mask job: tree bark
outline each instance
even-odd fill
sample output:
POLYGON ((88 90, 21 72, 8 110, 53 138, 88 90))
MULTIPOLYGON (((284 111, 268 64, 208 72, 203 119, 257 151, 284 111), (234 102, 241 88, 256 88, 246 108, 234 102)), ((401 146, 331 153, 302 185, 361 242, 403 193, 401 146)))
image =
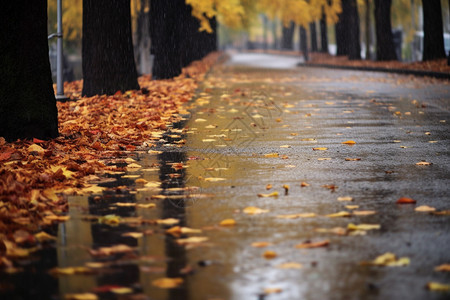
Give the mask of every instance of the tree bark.
POLYGON ((441 4, 440 0, 422 0, 423 12, 424 26, 424 30, 423 61, 445 58, 446 56, 444 45, 443 34, 442 11, 441 4))
POLYGON ((371 1, 369 0, 365 0, 365 7, 366 5, 365 14, 365 39, 366 49, 365 58, 366 60, 370 60, 371 58, 371 32, 370 34, 371 22, 370 13, 371 7, 370 5, 371 1))
POLYGON ((152 79, 168 79, 180 75, 183 64, 183 58, 180 54, 180 27, 181 25, 180 18, 183 14, 183 9, 185 9, 185 4, 183 0, 150 0, 150 31, 152 43, 152 52, 154 55, 154 62, 152 72, 152 79))
POLYGON ((89 96, 107 94, 113 94, 120 90, 123 91, 138 89, 137 74, 134 58, 131 30, 130 0, 83 0, 83 17, 82 58, 83 77, 84 81, 82 95, 89 96))
POLYGON ((310 26, 310 32, 311 38, 310 36, 311 42, 311 51, 313 52, 317 52, 318 50, 317 35, 316 24, 314 20, 312 23, 311 21, 309 28, 310 26))
POLYGON ((393 39, 391 23, 391 8, 392 0, 375 0, 375 12, 376 34, 377 43, 376 44, 376 56, 378 61, 397 60, 397 56, 395 50, 393 39))
POLYGON ((299 29, 299 35, 300 45, 300 49, 303 54, 305 62, 309 60, 308 46, 307 39, 308 41, 306 29, 302 26, 300 24, 299 29))
POLYGON ((349 51, 348 55, 350 60, 360 60, 361 58, 360 32, 360 23, 358 11, 357 4, 356 0, 349 0, 350 4, 350 11, 348 23, 347 25, 349 46, 349 51))
POLYGON ((349 59, 354 60, 361 59, 360 33, 360 29, 359 18, 356 0, 342 0, 342 12, 339 17, 339 20, 335 27, 336 33, 337 55, 348 55, 349 59))
POLYGON ((283 26, 282 31, 282 44, 281 46, 282 50, 293 50, 293 38, 295 27, 295 26, 294 22, 290 22, 289 27, 287 27, 283 26))
POLYGON ((9 141, 25 138, 33 138, 46 139, 58 137, 58 124, 56 102, 53 89, 49 57, 49 52, 47 34, 47 0, 36 0, 31 4, 24 1, 7 1, 2 6, 2 15, 0 19, 0 30, 1 34, 0 47, 1 58, 0 63, 1 74, 0 79, 0 135, 9 141))
POLYGON ((324 7, 322 7, 322 13, 320 21, 321 42, 321 52, 326 53, 328 53, 328 42, 327 27, 326 16, 324 7))

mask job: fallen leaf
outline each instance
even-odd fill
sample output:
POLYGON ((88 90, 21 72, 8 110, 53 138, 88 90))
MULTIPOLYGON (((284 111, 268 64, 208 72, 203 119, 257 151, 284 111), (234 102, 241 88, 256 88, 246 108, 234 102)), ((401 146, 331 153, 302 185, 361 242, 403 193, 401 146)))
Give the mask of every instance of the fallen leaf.
POLYGON ((42 231, 34 235, 34 236, 38 241, 42 243, 42 242, 49 241, 57 240, 58 239, 54 236, 50 235, 47 233, 43 231, 42 231))
POLYGON ((300 186, 302 187, 306 187, 311 185, 305 182, 301 182, 300 186))
POLYGON ((450 210, 443 210, 445 211, 440 211, 432 212, 431 214, 435 215, 444 216, 450 215, 450 210))
POLYGON ((67 300, 98 300, 98 296, 96 294, 90 293, 79 293, 77 294, 68 294, 64 295, 64 299, 67 300))
POLYGON ((152 285, 156 286, 157 287, 166 289, 175 288, 179 286, 184 282, 183 278, 160 278, 152 281, 152 285))
POLYGON ((450 264, 443 264, 434 268, 434 271, 441 272, 450 272, 450 264))
POLYGON ((294 214, 278 215, 276 216, 277 218, 286 219, 306 218, 310 218, 318 216, 314 213, 297 213, 299 214, 294 214))
POLYGON ((43 155, 45 151, 45 149, 44 149, 40 146, 36 144, 33 144, 29 146, 27 150, 31 153, 35 152, 36 153, 40 155, 43 155))
POLYGON ((326 217, 334 218, 339 217, 350 217, 352 214, 350 212, 344 211, 339 211, 341 212, 326 215, 326 217))
POLYGON ((126 294, 130 294, 134 292, 133 289, 126 287, 119 287, 115 288, 112 288, 110 291, 115 294, 122 295, 126 294))
POLYGON ((327 161, 332 159, 330 158, 317 158, 317 160, 322 161, 327 161))
POLYGON ((266 250, 263 254, 263 257, 267 259, 272 259, 278 256, 279 255, 275 252, 270 250, 266 250))
POLYGON ((124 233, 120 236, 127 237, 131 237, 137 239, 141 238, 143 235, 143 233, 139 232, 126 232, 128 233, 124 233))
POLYGON ((421 166, 427 166, 432 165, 432 163, 424 161, 423 161, 416 163, 416 165, 421 166))
POLYGON ((266 209, 257 208, 259 207, 257 207, 251 206, 243 209, 243 212, 250 215, 266 213, 270 211, 266 209))
POLYGON ((202 243, 208 241, 208 237, 190 237, 188 238, 178 239, 177 238, 176 243, 180 245, 195 244, 202 243))
POLYGON ((419 206, 415 208, 415 211, 420 212, 432 212, 436 211, 436 208, 425 205, 421 205, 423 206, 419 206))
POLYGON ((279 157, 279 153, 267 153, 269 154, 264 154, 264 157, 267 158, 272 158, 279 157))
POLYGON ((410 264, 410 259, 406 257, 397 258, 395 254, 388 252, 384 254, 377 257, 372 261, 366 262, 361 263, 364 265, 384 266, 393 267, 395 267, 406 266, 410 264))
POLYGON ((142 166, 138 164, 134 163, 130 163, 132 164, 127 165, 127 168, 126 166, 127 171, 135 171, 141 168, 142 168, 142 166))
POLYGON ((267 184, 266 186, 266 190, 270 190, 272 188, 272 184, 267 184))
POLYGON ((89 268, 85 267, 67 267, 63 268, 54 268, 49 271, 51 274, 58 275, 65 275, 84 274, 89 274, 93 273, 93 270, 89 268))
POLYGON ((417 201, 411 198, 406 197, 402 197, 400 198, 395 202, 398 204, 415 204, 417 201))
POLYGON ((358 209, 359 207, 359 205, 347 205, 344 207, 350 210, 358 209))
POLYGON ((353 215, 358 216, 366 216, 376 214, 376 211, 368 210, 354 210, 352 213, 353 215))
POLYGON ((347 140, 349 141, 342 142, 342 144, 351 145, 357 144, 356 143, 356 142, 352 140, 347 140))
POLYGON ((345 158, 345 161, 359 161, 362 159, 360 158, 345 158))
POLYGON ((263 292, 264 292, 265 296, 266 295, 277 293, 281 293, 282 291, 282 289, 280 288, 265 288, 263 292))
POLYGON ((273 243, 269 242, 254 242, 250 245, 253 247, 260 248, 262 248, 273 245, 273 243))
POLYGON ((260 193, 256 195, 259 197, 278 197, 279 195, 280 194, 276 191, 273 192, 268 194, 260 193))
POLYGON ((215 182, 224 181, 227 179, 225 178, 220 178, 212 177, 208 177, 203 179, 208 182, 215 182))
POLYGON ((313 149, 313 151, 325 151, 329 149, 325 147, 316 147, 311 149, 313 149))
POLYGON ((167 218, 165 219, 160 219, 156 220, 157 224, 170 225, 177 224, 181 221, 180 220, 173 218, 167 218))
POLYGON ((316 242, 308 241, 307 241, 303 243, 295 245, 295 248, 302 249, 318 248, 323 247, 327 247, 330 243, 330 241, 328 240, 325 240, 316 242))
POLYGON ((436 291, 445 292, 450 291, 450 284, 444 284, 436 282, 428 282, 426 286, 427 289, 432 291, 436 291))
POLYGON ((381 228, 381 225, 379 224, 362 224, 356 225, 352 223, 350 223, 349 225, 348 223, 347 229, 352 231, 359 230, 367 231, 370 230, 377 230, 381 228))
POLYGON ((303 267, 302 264, 294 262, 285 262, 287 263, 283 263, 277 266, 277 268, 284 269, 301 269, 303 267))
POLYGON ((347 196, 340 196, 342 197, 338 197, 337 200, 340 201, 353 201, 353 197, 347 196))
POLYGON ((234 226, 236 225, 236 221, 233 219, 226 219, 222 220, 219 224, 221 226, 234 226))
POLYGON ((342 227, 336 227, 332 228, 317 228, 313 231, 320 233, 332 233, 338 235, 346 235, 347 233, 347 229, 342 227))
POLYGON ((121 217, 116 215, 110 214, 111 215, 106 215, 98 218, 98 222, 101 224, 113 225, 117 225, 120 224, 121 220, 121 217))

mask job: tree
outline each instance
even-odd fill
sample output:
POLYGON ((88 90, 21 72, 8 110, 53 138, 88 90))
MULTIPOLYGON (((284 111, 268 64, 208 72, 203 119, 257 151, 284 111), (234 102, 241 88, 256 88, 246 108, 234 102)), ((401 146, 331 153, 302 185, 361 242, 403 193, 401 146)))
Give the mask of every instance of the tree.
POLYGON ((131 23, 130 0, 83 0, 83 15, 82 58, 83 77, 84 81, 82 94, 86 96, 91 96, 99 94, 113 94, 119 91, 125 91, 139 88, 137 80, 137 73, 134 59, 131 29, 131 23))
POLYGON ((152 78, 157 79, 165 79, 172 78, 179 75, 181 73, 182 63, 182 59, 180 56, 180 27, 182 24, 180 17, 183 13, 183 9, 185 5, 183 0, 173 0, 169 1, 163 0, 150 0, 150 32, 152 44, 151 48, 154 55, 154 59, 152 73, 152 78))
POLYGON ((360 29, 359 18, 356 0, 342 0, 342 12, 337 23, 335 28, 336 30, 337 55, 348 55, 349 59, 354 60, 361 59, 360 50, 361 52, 360 41, 360 29))
POLYGON ((444 45, 443 34, 442 11, 441 4, 440 0, 422 0, 423 12, 424 26, 424 30, 423 61, 431 60, 436 59, 445 58, 446 56, 444 45))
POLYGON ((282 39, 281 48, 284 50, 293 50, 293 38, 295 27, 295 23, 291 21, 288 26, 284 25, 282 29, 282 39))
POLYGON ((392 0, 375 0, 375 12, 376 34, 376 57, 378 61, 397 60, 393 38, 391 23, 391 10, 392 0))
POLYGON ((302 25, 300 25, 299 28, 299 35, 300 45, 300 49, 303 54, 305 62, 309 60, 307 38, 307 33, 305 27, 302 25))
POLYGON ((31 4, 25 1, 6 1, 2 6, 3 16, 0 20, 1 39, 0 44, 0 69, 2 73, 0 84, 0 133, 6 140, 11 141, 21 138, 33 138, 46 139, 58 137, 58 126, 56 102, 54 94, 48 52, 49 52, 47 36, 47 0, 36 0, 31 4))
POLYGON ((328 53, 328 42, 327 25, 326 16, 324 7, 322 7, 320 23, 320 27, 321 45, 321 52, 326 53, 328 53))
POLYGON ((317 22, 313 21, 310 23, 311 47, 311 51, 313 52, 317 52, 318 50, 317 36, 316 23, 317 22))

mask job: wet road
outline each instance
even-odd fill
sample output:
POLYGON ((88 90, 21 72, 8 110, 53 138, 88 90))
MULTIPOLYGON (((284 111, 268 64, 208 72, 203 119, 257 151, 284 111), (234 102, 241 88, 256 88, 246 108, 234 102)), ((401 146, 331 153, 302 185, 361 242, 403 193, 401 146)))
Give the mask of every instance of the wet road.
MULTIPOLYGON (((37 267, 30 263, 28 273, 1 277, 4 282, 22 283, 23 288, 6 295, 12 299, 71 299, 82 293, 90 293, 101 299, 418 299, 449 299, 450 293, 430 291, 424 287, 429 282, 450 283, 450 273, 433 271, 435 267, 450 262, 450 216, 414 211, 423 204, 444 212, 450 210, 449 188, 450 170, 450 84, 443 81, 385 74, 296 67, 291 58, 271 57, 269 63, 263 54, 255 55, 235 55, 228 64, 215 67, 188 108, 191 114, 189 119, 160 140, 157 151, 128 153, 140 167, 123 174, 107 174, 113 180, 100 184, 110 188, 99 195, 70 198, 70 220, 54 229, 58 237, 57 247, 42 254, 47 259, 37 267), (363 264, 387 252, 411 259, 409 265, 394 267, 363 264), (90 272, 68 275, 49 275, 47 268, 85 266, 90 272), (161 288, 156 280, 166 278, 181 278, 173 289, 161 288), (380 225, 378 230, 357 230, 348 227, 349 223, 380 225), (324 247, 306 249, 295 246, 309 241, 329 243, 324 247), (202 231, 165 234, 175 225, 202 231), (414 198, 416 204, 399 205, 395 202, 402 197, 414 198), (108 215, 120 216, 119 224, 98 217, 108 215), (235 219, 235 226, 219 226, 224 219, 235 219), (45 294, 37 278, 46 278, 45 294), (346 217, 335 217, 331 214, 346 211, 346 217), (256 214, 248 214, 249 207, 259 208, 256 214), (119 244, 129 247, 123 251, 113 247, 119 244), (271 193, 277 191, 279 196, 259 197, 271 193), (182 240, 189 237, 205 237, 197 240, 182 240), (177 224, 163 224, 173 218, 177 224), (354 145, 342 143, 354 140, 354 145)), ((133 162, 129 159, 114 162, 127 165, 133 162)))

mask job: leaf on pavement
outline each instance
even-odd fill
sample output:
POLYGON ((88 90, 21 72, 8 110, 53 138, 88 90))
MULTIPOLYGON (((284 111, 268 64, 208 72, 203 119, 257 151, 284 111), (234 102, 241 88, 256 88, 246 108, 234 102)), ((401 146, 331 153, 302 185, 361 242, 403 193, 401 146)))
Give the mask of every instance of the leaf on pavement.
POLYGON ((329 149, 326 147, 315 147, 311 149, 313 149, 313 151, 325 151, 329 149))
POLYGON ((266 194, 262 193, 257 194, 258 197, 278 197, 279 195, 280 194, 276 191, 274 191, 274 192, 266 194))
POLYGON ((338 197, 337 200, 342 202, 343 201, 353 201, 353 197, 349 196, 340 196, 342 197, 338 197))
POLYGON ((360 264, 365 265, 384 266, 393 267, 397 267, 406 266, 410 264, 410 259, 407 257, 403 257, 399 258, 393 253, 388 252, 384 254, 377 257, 373 260, 368 262, 363 262, 360 264))
POLYGON ((184 282, 183 278, 160 278, 152 281, 152 285, 156 286, 157 287, 166 289, 175 288, 179 286, 184 282))
POLYGON ((157 224, 168 225, 172 225, 177 224, 181 221, 179 219, 171 218, 168 218, 164 219, 160 219, 156 220, 157 224))
POLYGON ((297 214, 292 214, 278 215, 276 216, 277 218, 286 219, 306 218, 310 218, 318 216, 314 213, 299 213, 297 214))
POLYGON ((417 162, 416 165, 421 166, 427 166, 432 165, 432 163, 424 161, 419 161, 421 162, 417 162))
POLYGON ((443 264, 441 265, 440 265, 434 268, 434 271, 441 272, 450 272, 450 264, 443 264))
POLYGON ((423 206, 419 206, 415 208, 415 211, 420 212, 435 212, 436 210, 436 208, 425 205, 421 205, 423 206))
POLYGON ((98 300, 98 296, 96 294, 90 293, 79 293, 77 294, 68 294, 64 295, 64 299, 67 300, 98 300))
POLYGON ((411 198, 406 197, 402 197, 400 198, 395 202, 398 204, 415 204, 417 201, 411 198))
POLYGON ((356 225, 352 223, 351 223, 347 225, 347 229, 351 231, 361 230, 365 231, 372 230, 377 230, 381 228, 381 225, 379 224, 360 224, 356 225))
POLYGON ((220 222, 219 225, 222 226, 226 227, 229 226, 234 226, 236 225, 236 221, 234 219, 228 218, 230 219, 225 219, 220 222))
POLYGON ((351 145, 357 144, 356 143, 356 142, 352 140, 350 140, 342 142, 342 144, 351 145))
POLYGON ((263 257, 267 259, 272 259, 277 257, 278 255, 275 251, 267 250, 263 253, 263 257))
POLYGON ((261 241, 263 242, 254 242, 250 245, 253 247, 258 248, 262 248, 273 245, 273 243, 269 242, 261 241))
POLYGON ((261 214, 269 212, 269 210, 265 209, 258 208, 258 207, 251 206, 243 209, 243 212, 250 215, 259 214, 261 214))
POLYGON ((285 262, 287 263, 283 263, 277 266, 277 268, 284 269, 301 269, 303 267, 302 264, 294 262, 285 262))
POLYGON ((330 241, 328 240, 324 240, 316 242, 308 241, 295 245, 295 248, 302 249, 307 249, 316 248, 327 247, 330 243, 330 241))
POLYGON ((185 238, 176 240, 176 243, 180 245, 197 244, 206 242, 210 238, 206 237, 188 237, 190 238, 185 238))
POLYGON ((433 291, 447 292, 450 291, 450 284, 444 284, 436 282, 428 282, 426 286, 427 289, 433 291))
POLYGON ((267 158, 274 158, 279 157, 279 153, 267 153, 269 154, 264 154, 264 157, 267 158))
POLYGON ((326 215, 326 217, 334 218, 341 217, 351 217, 352 214, 349 212, 345 211, 341 211, 336 213, 326 215))
POLYGON ((282 291, 282 289, 280 288, 265 288, 263 292, 266 295, 278 293, 281 293, 282 291))

